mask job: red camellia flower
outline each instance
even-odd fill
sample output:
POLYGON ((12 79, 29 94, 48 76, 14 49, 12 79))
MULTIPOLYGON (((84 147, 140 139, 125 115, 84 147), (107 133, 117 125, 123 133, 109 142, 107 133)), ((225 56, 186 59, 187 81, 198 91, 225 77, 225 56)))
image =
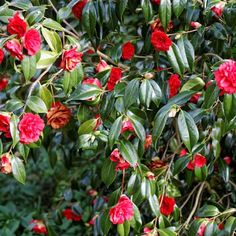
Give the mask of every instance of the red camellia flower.
POLYGON ((95 119, 97 119, 96 125, 94 130, 98 130, 97 129, 102 123, 102 122, 101 118, 99 114, 96 114, 95 117, 95 119))
POLYGON ((197 236, 204 236, 205 230, 207 225, 206 222, 202 222, 197 232, 197 236))
POLYGON ((30 222, 30 226, 32 231, 39 234, 46 234, 48 233, 45 225, 43 222, 44 221, 38 220, 33 220, 31 221, 30 222))
POLYGON ((26 50, 27 50, 28 54, 28 55, 32 56, 36 54, 40 49, 41 45, 41 38, 39 32, 35 29, 29 29, 26 33, 23 40, 23 45, 26 50))
POLYGON ((4 90, 7 86, 8 84, 8 79, 4 77, 1 78, 0 76, 0 91, 4 90))
POLYGON ((27 144, 32 143, 38 141, 41 134, 44 128, 44 121, 39 117, 41 116, 30 113, 25 113, 23 116, 23 117, 19 123, 18 130, 19 128, 20 136, 20 142, 24 144, 27 144))
POLYGON ((4 58, 4 52, 0 47, 0 64, 1 64, 4 58))
POLYGON ((217 81, 217 86, 224 92, 228 94, 232 94, 236 92, 236 61, 230 60, 228 60, 228 61, 220 65, 220 66, 217 71, 214 72, 216 83, 217 81))
POLYGON ((153 4, 159 5, 161 0, 151 0, 153 4))
POLYGON ((232 160, 232 158, 228 156, 225 156, 223 159, 226 164, 229 165, 231 164, 232 160))
POLYGON ((193 160, 188 163, 187 168, 190 170, 194 170, 196 167, 199 168, 203 167, 206 163, 206 157, 205 157, 200 154, 195 154, 193 160))
POLYGON ((112 91, 117 83, 121 80, 122 76, 122 70, 120 68, 116 68, 114 66, 111 70, 110 76, 107 84, 107 89, 110 91, 112 91))
POLYGON ((147 135, 145 141, 144 148, 147 149, 152 145, 152 135, 147 135))
POLYGON ((12 34, 16 34, 18 38, 19 38, 23 37, 26 31, 27 25, 27 24, 24 20, 20 18, 18 11, 12 18, 9 18, 9 22, 7 26, 7 30, 9 34, 14 35, 12 34))
POLYGON ((61 62, 60 67, 65 70, 70 71, 74 70, 79 62, 83 61, 82 60, 83 53, 77 51, 77 48, 72 48, 72 49, 64 51, 61 62))
POLYGON ((46 115, 47 119, 47 125, 50 125, 52 128, 57 129, 61 128, 68 124, 72 115, 70 109, 59 102, 55 102, 49 110, 46 115))
POLYGON ((115 170, 116 171, 128 169, 130 166, 130 165, 127 161, 126 162, 123 158, 120 153, 118 149, 114 149, 110 155, 110 160, 113 162, 117 163, 115 170))
POLYGON ((174 207, 176 203, 174 198, 166 196, 163 196, 161 195, 159 200, 160 204, 160 210, 161 214, 166 215, 164 216, 168 216, 172 214, 174 210, 174 207))
POLYGON ((0 171, 5 174, 8 174, 12 172, 11 159, 10 155, 8 154, 4 154, 1 156, 0 163, 0 171))
POLYGON ((62 212, 62 213, 64 217, 68 220, 77 221, 77 222, 81 220, 83 218, 79 215, 75 214, 73 210, 69 208, 68 208, 66 209, 62 212))
POLYGON ((197 93, 195 94, 191 97, 189 101, 193 103, 197 104, 198 101, 201 96, 201 93, 197 93))
POLYGON ((172 41, 169 38, 164 32, 157 30, 156 30, 152 33, 151 38, 151 42, 154 47, 157 51, 168 51, 171 45, 172 45, 172 41))
POLYGON ((10 56, 16 57, 20 60, 24 60, 23 59, 22 47, 18 40, 14 39, 7 41, 5 45, 4 46, 7 51, 12 55, 10 56))
POLYGON ((97 78, 95 78, 89 77, 91 78, 86 78, 88 79, 83 80, 82 84, 88 84, 95 85, 99 88, 102 89, 102 86, 100 82, 97 78))
POLYGON ((169 90, 169 98, 170 98, 176 95, 178 92, 181 86, 181 82, 179 78, 179 75, 177 74, 172 74, 168 80, 169 90))
POLYGON ((122 59, 125 60, 131 60, 133 57, 135 53, 135 49, 134 45, 130 42, 126 42, 128 43, 123 44, 122 49, 122 59))
POLYGON ((125 120, 124 122, 123 120, 122 126, 121 133, 123 133, 127 131, 133 132, 134 130, 134 128, 130 120, 125 120))
POLYGON ((224 9, 224 7, 226 3, 227 2, 220 2, 218 3, 210 9, 215 13, 215 14, 217 17, 221 17, 224 9))
POLYGON ((0 114, 0 132, 4 133, 4 135, 6 138, 10 138, 11 137, 10 130, 10 115, 6 114, 0 114))
POLYGON ((87 4, 88 0, 79 0, 72 8, 72 13, 75 14, 73 15, 79 19, 83 18, 82 17, 82 13, 85 6, 87 4))
POLYGON ((179 155, 181 157, 186 155, 187 154, 187 150, 185 149, 181 149, 179 155))
POLYGON ((115 206, 111 208, 109 212, 110 220, 113 224, 123 224, 124 222, 132 219, 134 215, 134 211, 133 204, 129 198, 125 195, 121 195, 121 196, 118 201, 118 202, 115 206))
POLYGON ((107 61, 102 60, 97 64, 96 69, 97 70, 95 71, 100 72, 110 69, 110 66, 105 62, 107 61))
POLYGON ((197 29, 202 26, 199 22, 190 22, 190 26, 193 28, 197 29))

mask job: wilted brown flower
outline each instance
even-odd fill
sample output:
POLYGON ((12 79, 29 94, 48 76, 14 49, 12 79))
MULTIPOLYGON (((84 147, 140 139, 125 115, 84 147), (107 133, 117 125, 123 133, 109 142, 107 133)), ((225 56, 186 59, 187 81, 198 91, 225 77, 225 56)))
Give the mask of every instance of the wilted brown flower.
POLYGON ((69 121, 71 117, 71 110, 67 107, 63 105, 59 102, 55 102, 49 110, 46 116, 47 118, 47 125, 50 125, 52 128, 57 129, 64 127, 69 121))
POLYGON ((11 159, 10 155, 7 153, 8 154, 3 154, 0 159, 0 171, 5 174, 8 174, 12 172, 12 168, 10 159, 11 159))

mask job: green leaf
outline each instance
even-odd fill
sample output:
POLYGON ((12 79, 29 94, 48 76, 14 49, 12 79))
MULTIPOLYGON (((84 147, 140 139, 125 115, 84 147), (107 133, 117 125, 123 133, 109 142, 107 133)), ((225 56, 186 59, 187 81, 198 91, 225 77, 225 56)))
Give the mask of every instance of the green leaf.
POLYGON ((42 99, 36 96, 31 96, 27 101, 27 103, 26 103, 29 108, 33 111, 37 113, 47 113, 48 110, 47 107, 42 99))
POLYGON ((195 54, 194 51, 194 49, 191 43, 187 38, 183 37, 181 37, 177 42, 177 43, 181 57, 183 61, 184 66, 187 70, 191 72, 193 70, 195 54))
POLYGON ((150 91, 149 91, 152 95, 152 101, 158 106, 160 101, 162 97, 162 92, 158 84, 153 80, 149 80, 151 87, 150 91))
POLYGON ((180 51, 178 47, 175 43, 174 44, 173 42, 171 47, 167 52, 168 59, 175 72, 182 76, 184 71, 184 68, 183 59, 181 55, 180 51))
POLYGON ((141 5, 145 20, 147 23, 152 20, 153 14, 152 5, 150 0, 141 0, 141 5))
POLYGON ((62 43, 59 35, 55 31, 51 31, 47 29, 42 27, 41 31, 42 31, 43 36, 46 41, 48 45, 51 50, 56 52, 59 53, 62 51, 62 43))
POLYGON ((71 8, 67 6, 65 7, 64 7, 60 9, 59 10, 57 15, 59 20, 63 20, 68 18, 71 13, 71 8))
POLYGON ((201 90, 204 86, 205 84, 203 80, 199 77, 194 77, 196 78, 190 79, 182 86, 182 87, 180 91, 180 92, 192 90, 197 91, 201 90))
POLYGON ((126 161, 133 167, 135 167, 137 163, 138 159, 138 157, 137 152, 132 144, 128 141, 120 141, 119 150, 121 153, 121 154, 126 161))
POLYGON ((192 117, 186 112, 182 110, 181 111, 178 117, 178 127, 180 134, 181 138, 190 153, 192 151, 192 147, 196 144, 199 138, 199 133, 196 125, 192 117))
POLYGON ((100 222, 102 231, 104 235, 107 235, 111 227, 111 223, 109 217, 109 210, 106 210, 106 211, 102 213, 100 222))
POLYGON ((17 147, 19 151, 19 152, 24 159, 25 163, 27 162, 27 158, 29 154, 30 148, 27 146, 23 144, 19 143, 18 143, 17 147))
POLYGON ((88 34, 89 38, 92 38, 95 32, 96 22, 96 11, 93 2, 88 2, 84 8, 83 13, 82 19, 82 23, 84 28, 88 34))
POLYGON ((121 116, 119 117, 118 117, 112 125, 111 129, 110 130, 108 139, 109 141, 109 146, 111 150, 116 140, 118 139, 121 132, 122 124, 122 116, 121 116))
POLYGON ((160 215, 159 207, 159 203, 156 195, 154 193, 153 197, 151 194, 148 199, 149 203, 149 204, 154 215, 157 217, 160 215))
POLYGON ((20 140, 18 128, 19 118, 15 115, 14 114, 11 116, 10 125, 10 131, 13 142, 12 147, 13 145, 13 149, 19 141, 20 140))
POLYGON ((12 112, 16 111, 20 109, 24 106, 24 104, 21 100, 17 98, 13 98, 13 99, 8 100, 6 103, 5 107, 7 111, 12 112))
POLYGON ((236 106, 236 94, 225 94, 224 97, 223 104, 224 112, 225 116, 228 121, 232 120, 235 116, 236 106))
POLYGON ((187 0, 173 0, 173 7, 174 15, 175 13, 176 17, 179 17, 185 8, 186 6, 187 8, 187 0))
POLYGON ((196 215, 199 217, 212 217, 217 216, 220 212, 218 208, 216 206, 212 205, 205 205, 199 209, 196 215))
POLYGON ((135 132, 140 140, 142 140, 140 141, 144 144, 146 137, 146 133, 144 128, 142 124, 136 119, 133 118, 135 117, 129 117, 130 120, 134 128, 135 132))
POLYGON ((36 57, 34 56, 24 56, 24 58, 21 62, 21 67, 26 81, 28 81, 35 75, 36 69, 36 57))
POLYGON ((224 225, 224 230, 226 231, 231 235, 235 232, 236 228, 236 217, 232 216, 230 216, 226 221, 224 225))
POLYGON ((172 231, 169 229, 159 229, 157 230, 160 236, 177 236, 177 233, 172 231))
POLYGON ((48 18, 46 19, 42 22, 42 25, 50 29, 60 31, 64 31, 64 29, 61 25, 61 24, 51 19, 48 18))
POLYGON ((44 86, 40 86, 39 91, 39 95, 40 97, 46 105, 48 109, 51 107, 53 101, 53 97, 50 91, 47 87, 46 85, 42 85, 44 86))
POLYGON ((119 236, 127 236, 125 234, 124 225, 122 224, 117 224, 117 231, 119 236))
POLYGON ((166 1, 161 1, 160 3, 159 10, 159 14, 161 22, 162 25, 165 30, 166 30, 171 19, 171 1, 169 0, 164 0, 166 1))
POLYGON ((3 146, 1 138, 0 140, 0 157, 2 155, 3 151, 3 146))
POLYGON ((11 162, 13 175, 17 181, 18 181, 23 184, 25 184, 26 175, 25 170, 25 168, 22 160, 17 157, 13 156, 11 158, 11 162))
POLYGON ((97 119, 91 119, 84 122, 84 123, 80 125, 78 132, 79 135, 86 134, 88 134, 94 131, 95 128, 97 123, 97 119))
POLYGON ((146 79, 142 81, 140 88, 140 100, 142 104, 147 106, 148 107, 149 107, 152 99, 152 93, 150 92, 151 88, 151 86, 149 80, 146 80, 146 79))
POLYGON ((150 181, 145 177, 144 177, 141 183, 141 193, 144 198, 149 198, 147 197, 152 196, 151 191, 150 181))
POLYGON ((207 177, 208 171, 206 165, 204 165, 204 166, 200 168, 196 167, 194 168, 194 172, 196 179, 200 181, 204 181, 207 177))
POLYGON ((133 80, 129 82, 125 89, 124 100, 125 107, 127 108, 134 104, 134 102, 135 104, 139 95, 139 80, 135 79, 133 79, 133 80))
POLYGON ((101 173, 101 178, 102 180, 106 185, 108 188, 114 181, 116 176, 115 167, 115 163, 109 160, 111 159, 108 158, 104 161, 101 173))
POLYGON ((204 101, 202 105, 202 108, 209 109, 216 101, 219 94, 219 89, 217 88, 215 83, 213 81, 207 89, 204 96, 204 101))
POLYGON ((123 15, 127 6, 128 2, 128 0, 117 0, 116 3, 116 9, 117 15, 120 21, 122 21, 123 15))
POLYGON ((185 156, 183 157, 179 157, 179 159, 174 163, 174 167, 173 176, 176 175, 185 169, 190 160, 189 157, 190 156, 185 156))
POLYGON ((58 56, 59 55, 55 52, 48 51, 42 50, 40 52, 40 58, 38 62, 37 61, 37 65, 36 68, 39 69, 47 68, 53 64, 56 60, 58 56))

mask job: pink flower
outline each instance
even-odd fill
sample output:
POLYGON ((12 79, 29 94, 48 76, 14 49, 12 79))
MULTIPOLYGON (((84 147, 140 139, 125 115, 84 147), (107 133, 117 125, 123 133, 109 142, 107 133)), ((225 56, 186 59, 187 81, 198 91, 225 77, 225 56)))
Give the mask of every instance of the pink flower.
POLYGON ((166 216, 171 215, 173 213, 175 204, 176 204, 175 199, 171 197, 165 196, 163 196, 161 195, 159 200, 160 204, 160 210, 161 214, 165 215, 166 216))
POLYGON ((186 155, 187 154, 187 150, 185 149, 181 149, 179 155, 181 157, 186 155))
POLYGON ((177 74, 172 74, 168 80, 169 90, 169 98, 170 98, 176 95, 178 92, 181 86, 181 82, 179 78, 179 75, 177 74))
POLYGON ((135 53, 135 49, 134 45, 130 42, 126 42, 128 43, 123 44, 122 49, 122 59, 125 60, 131 60, 133 57, 135 53))
POLYGON ((48 233, 45 225, 43 222, 44 221, 38 220, 34 220, 30 221, 30 227, 33 229, 31 230, 38 234, 46 234, 48 233))
POLYGON ((197 29, 202 26, 199 22, 190 22, 190 26, 196 29, 197 29))
POLYGON ((223 159, 226 164, 229 165, 231 164, 232 160, 232 158, 228 156, 225 156, 223 159))
POLYGON ((204 222, 202 222, 197 232, 197 236, 204 236, 205 231, 206 227, 206 223, 204 222))
POLYGON ((107 61, 102 60, 97 64, 96 69, 97 72, 102 72, 102 71, 110 69, 110 66, 105 62, 107 61))
POLYGON ((0 171, 5 174, 8 174, 12 172, 11 159, 10 155, 8 154, 4 154, 1 156, 0 163, 0 171))
POLYGON ((6 138, 10 138, 11 137, 10 130, 10 115, 6 114, 0 114, 0 132, 4 133, 4 135, 6 138))
POLYGON ((1 64, 4 58, 4 53, 2 49, 0 47, 0 64, 1 64))
POLYGON ((41 45, 41 38, 39 32, 35 29, 29 29, 26 33, 23 40, 23 45, 26 50, 27 50, 28 54, 28 55, 32 56, 36 54, 40 49, 41 45))
POLYGON ((100 82, 97 78, 95 78, 89 77, 91 78, 84 79, 82 83, 82 84, 86 84, 95 85, 99 88, 102 89, 102 86, 100 82))
POLYGON ((216 16, 221 17, 224 9, 224 7, 226 3, 227 2, 220 2, 218 3, 210 9, 215 13, 216 16))
POLYGON ((19 128, 20 136, 20 142, 24 144, 27 144, 32 143, 38 141, 43 130, 45 125, 44 126, 44 121, 41 119, 39 115, 37 115, 30 113, 25 113, 23 116, 23 117, 19 123, 18 130, 19 128))
POLYGON ((128 169, 130 166, 130 164, 128 162, 124 160, 120 153, 118 149, 116 149, 118 148, 114 149, 110 155, 110 160, 113 162, 117 163, 115 170, 116 171, 128 169))
POLYGON ((121 80, 122 76, 122 70, 120 68, 116 68, 114 67, 111 69, 110 78, 108 79, 107 88, 110 91, 112 91, 117 83, 121 80))
POLYGON ((7 30, 9 34, 14 35, 12 34, 16 34, 18 38, 19 38, 23 37, 26 31, 27 25, 27 24, 24 20, 19 17, 19 12, 16 12, 14 16, 11 18, 9 18, 9 22, 7 26, 7 30))
POLYGON ((132 219, 134 215, 134 211, 133 204, 129 198, 125 195, 121 195, 121 196, 118 201, 118 202, 115 206, 111 208, 109 212, 110 220, 113 224, 123 224, 124 222, 132 219))
POLYGON ((77 51, 77 48, 72 48, 72 49, 64 51, 61 62, 60 67, 65 70, 70 71, 74 70, 79 62, 83 61, 82 60, 83 53, 77 51))
POLYGON ((123 133, 127 131, 132 132, 134 131, 134 128, 130 120, 125 120, 124 122, 123 120, 121 133, 123 133))
POLYGON ((230 94, 232 94, 236 92, 236 62, 232 60, 228 60, 228 61, 220 65, 220 66, 217 71, 214 72, 216 83, 217 81, 217 86, 224 92, 230 94))
POLYGON ((16 57, 20 60, 23 60, 22 46, 21 45, 17 39, 13 39, 8 41, 7 41, 5 45, 4 46, 6 50, 10 53, 12 57, 16 57))

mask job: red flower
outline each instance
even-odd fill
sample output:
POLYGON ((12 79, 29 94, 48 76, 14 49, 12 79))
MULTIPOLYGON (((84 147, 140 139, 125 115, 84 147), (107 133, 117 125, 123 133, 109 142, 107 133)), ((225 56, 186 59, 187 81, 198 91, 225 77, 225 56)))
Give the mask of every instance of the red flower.
POLYGON ((126 195, 121 195, 121 196, 118 201, 118 202, 115 206, 111 208, 109 212, 110 220, 113 224, 123 224, 124 222, 132 219, 134 215, 133 203, 131 201, 126 195))
POLYGON ((10 155, 8 154, 4 154, 1 156, 0 163, 0 171, 5 174, 8 174, 12 172, 12 168, 11 164, 10 155))
POLYGON ((76 18, 77 17, 79 19, 83 18, 82 17, 83 10, 88 1, 89 0, 79 0, 72 8, 72 12, 76 18))
POLYGON ((64 217, 68 220, 70 220, 77 221, 77 222, 81 220, 82 218, 81 216, 74 213, 72 209, 68 208, 66 209, 65 209, 62 213, 64 217))
POLYGON ((219 89, 223 90, 223 92, 230 94, 232 94, 236 92, 236 61, 230 60, 228 60, 228 61, 220 65, 220 66, 217 71, 214 72, 216 83, 217 81, 217 87, 218 85, 219 89))
POLYGON ((172 41, 169 38, 164 32, 157 30, 156 30, 152 33, 151 38, 151 42, 154 47, 157 51, 168 51, 171 45, 172 45, 172 41))
POLYGON ((204 222, 202 222, 197 232, 197 236, 204 236, 205 231, 206 227, 207 224, 204 222))
POLYGON ((131 60, 133 57, 135 53, 135 49, 134 45, 130 42, 126 42, 128 43, 123 44, 122 49, 122 59, 125 60, 131 60))
POLYGON ((202 26, 199 22, 190 22, 190 26, 193 28, 197 29, 202 26))
POLYGON ((96 220, 98 217, 98 215, 97 215, 93 216, 93 218, 87 223, 90 225, 94 225, 96 220))
POLYGON ((155 180, 155 174, 149 171, 146 173, 146 175, 147 179, 151 181, 151 180, 155 180))
POLYGON ((4 58, 4 52, 0 47, 0 64, 1 64, 4 58))
POLYGON ((46 234, 48 233, 45 225, 43 222, 44 221, 38 220, 33 220, 31 221, 30 222, 30 226, 32 231, 36 232, 34 233, 42 234, 46 234))
POLYGON ((127 131, 132 132, 134 131, 134 128, 130 120, 126 120, 122 122, 122 128, 121 133, 123 133, 127 131))
POLYGON ((10 138, 11 137, 10 130, 10 117, 7 113, 6 115, 4 114, 0 114, 0 132, 4 133, 4 135, 6 138, 10 138))
POLYGON ((232 158, 228 156, 225 156, 223 159, 226 164, 229 165, 231 164, 232 160, 232 158))
POLYGON ((201 96, 201 94, 199 93, 197 93, 195 94, 191 97, 189 101, 193 103, 197 104, 198 101, 201 96))
POLYGON ((27 48, 28 55, 32 56, 36 54, 40 49, 41 45, 41 38, 39 32, 35 29, 29 29, 26 33, 23 40, 23 45, 26 50, 27 48))
POLYGON ((222 221, 219 225, 218 223, 218 228, 219 230, 223 230, 224 228, 224 223, 222 221))
POLYGON ((159 5, 161 0, 151 0, 153 4, 158 5, 159 5))
POLYGON ((181 157, 186 155, 187 154, 187 150, 185 149, 181 149, 179 155, 181 157))
POLYGON ((19 17, 19 13, 18 12, 11 18, 9 18, 9 22, 7 26, 7 30, 9 34, 14 35, 12 34, 16 34, 18 38, 19 38, 23 37, 26 31, 27 25, 27 24, 24 20, 19 17))
POLYGON ((55 102, 49 110, 46 115, 47 119, 47 125, 51 125, 52 128, 57 129, 61 128, 68 124, 70 120, 72 114, 70 109, 59 102, 55 102))
POLYGON ((7 86, 8 84, 8 79, 4 77, 0 78, 0 91, 4 90, 7 86))
POLYGON ((82 84, 86 84, 95 85, 99 88, 102 89, 102 86, 100 82, 97 78, 94 78, 90 77, 92 78, 88 78, 84 80, 83 80, 82 84))
POLYGON ((107 61, 102 60, 97 64, 96 69, 97 72, 102 72, 102 71, 110 69, 110 66, 105 62, 107 61))
POLYGON ((16 57, 20 60, 24 60, 23 59, 22 47, 18 40, 14 39, 7 41, 5 45, 4 46, 7 51, 12 55, 10 56, 16 57))
POLYGON ((72 48, 72 49, 64 51, 61 62, 60 67, 65 70, 70 71, 74 70, 79 62, 83 61, 82 60, 83 53, 77 51, 77 48, 72 48))
POLYGON ((20 142, 24 144, 27 144, 32 143, 38 141, 41 134, 44 128, 44 121, 39 117, 41 116, 30 113, 25 113, 23 116, 23 117, 19 123, 18 130, 19 128, 20 136, 20 142))
POLYGON ((166 216, 171 215, 173 213, 175 204, 176 204, 175 199, 171 197, 163 196, 161 195, 159 200, 160 202, 160 210, 161 214, 165 215, 166 216))
POLYGON ((199 168, 203 167, 206 163, 206 157, 205 157, 200 154, 195 154, 193 160, 188 163, 187 168, 190 170, 194 170, 196 167, 199 168))
POLYGON ((169 88, 169 98, 170 98, 176 95, 178 92, 181 86, 181 82, 179 78, 178 74, 172 74, 168 80, 169 88))
POLYGON ((117 163, 115 170, 116 171, 128 169, 130 166, 130 165, 127 161, 126 162, 123 158, 120 153, 118 149, 114 149, 110 155, 110 160, 113 162, 117 163))
POLYGON ((102 122, 101 118, 99 114, 96 114, 95 117, 97 120, 96 125, 94 130, 98 130, 97 129, 102 123, 102 122))
POLYGON ((111 70, 110 77, 107 84, 107 89, 110 91, 112 91, 117 83, 121 80, 122 76, 122 70, 120 68, 116 68, 114 66, 111 70))
POLYGON ((221 17, 224 9, 224 7, 226 3, 224 2, 220 2, 218 3, 210 9, 215 13, 216 16, 221 17))
POLYGON ((147 135, 145 141, 144 148, 147 149, 152 145, 152 135, 147 135))

